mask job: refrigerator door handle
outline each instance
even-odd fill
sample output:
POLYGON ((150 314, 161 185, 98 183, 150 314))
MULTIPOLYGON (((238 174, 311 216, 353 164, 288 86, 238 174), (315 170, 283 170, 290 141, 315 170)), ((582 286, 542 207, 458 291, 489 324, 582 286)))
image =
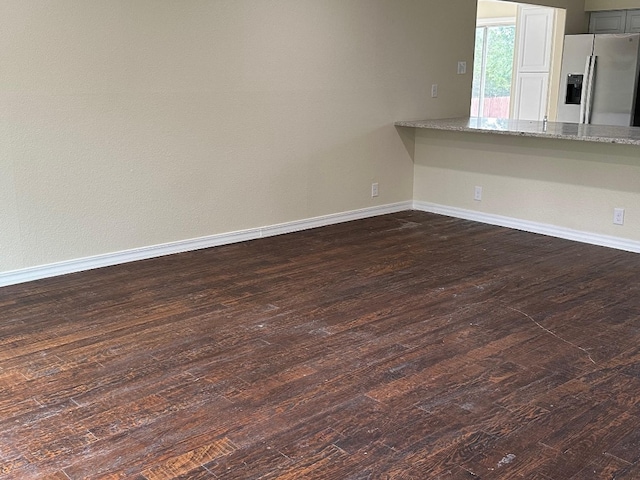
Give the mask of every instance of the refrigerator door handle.
POLYGON ((590 56, 590 66, 587 80, 586 93, 586 102, 584 120, 584 124, 590 124, 593 105, 593 100, 596 77, 597 60, 597 56, 590 56))
POLYGON ((582 97, 580 101, 579 124, 584 124, 585 122, 586 107, 587 101, 588 82, 591 66, 591 55, 586 58, 584 73, 584 79, 583 86, 582 97))

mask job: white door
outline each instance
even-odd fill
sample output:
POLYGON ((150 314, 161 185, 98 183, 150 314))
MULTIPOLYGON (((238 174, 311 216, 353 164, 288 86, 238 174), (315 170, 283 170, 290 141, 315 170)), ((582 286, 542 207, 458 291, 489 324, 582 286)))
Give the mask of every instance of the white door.
POLYGON ((548 74, 538 73, 522 73, 517 76, 516 93, 516 102, 514 106, 514 118, 522 120, 542 120, 546 113, 549 78, 548 74))
POLYGON ((517 24, 518 35, 514 76, 515 80, 515 92, 512 117, 516 119, 527 120, 542 120, 546 113, 547 109, 553 33, 555 13, 553 8, 529 6, 519 6, 517 24))

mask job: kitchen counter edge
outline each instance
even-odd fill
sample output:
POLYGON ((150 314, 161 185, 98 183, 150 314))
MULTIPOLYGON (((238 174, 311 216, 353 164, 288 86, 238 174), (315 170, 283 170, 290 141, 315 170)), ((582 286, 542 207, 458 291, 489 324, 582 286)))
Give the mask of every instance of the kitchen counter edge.
POLYGON ((529 137, 558 139, 615 144, 640 145, 640 127, 607 126, 599 125, 588 125, 559 122, 549 122, 503 119, 480 117, 460 117, 462 118, 439 119, 411 121, 401 121, 395 122, 394 126, 425 129, 507 135, 529 137))

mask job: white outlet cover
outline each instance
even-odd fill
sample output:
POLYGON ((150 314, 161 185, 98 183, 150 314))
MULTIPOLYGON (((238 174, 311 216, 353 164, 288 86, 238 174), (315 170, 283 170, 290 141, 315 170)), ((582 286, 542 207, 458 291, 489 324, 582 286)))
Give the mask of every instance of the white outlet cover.
POLYGON ((460 74, 466 74, 467 66, 467 65, 466 61, 459 61, 458 64, 457 69, 457 73, 460 74))
POLYGON ((613 223, 617 225, 624 225, 624 208, 614 208, 614 212, 613 223))

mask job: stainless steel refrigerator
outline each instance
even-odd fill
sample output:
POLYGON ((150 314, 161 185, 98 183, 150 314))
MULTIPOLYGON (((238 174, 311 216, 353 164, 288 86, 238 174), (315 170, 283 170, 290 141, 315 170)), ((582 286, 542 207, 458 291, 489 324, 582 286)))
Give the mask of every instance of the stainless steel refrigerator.
POLYGON ((638 80, 640 72, 640 34, 586 34, 565 36, 557 120, 563 122, 609 125, 636 126, 640 125, 640 108, 638 102, 638 80))

